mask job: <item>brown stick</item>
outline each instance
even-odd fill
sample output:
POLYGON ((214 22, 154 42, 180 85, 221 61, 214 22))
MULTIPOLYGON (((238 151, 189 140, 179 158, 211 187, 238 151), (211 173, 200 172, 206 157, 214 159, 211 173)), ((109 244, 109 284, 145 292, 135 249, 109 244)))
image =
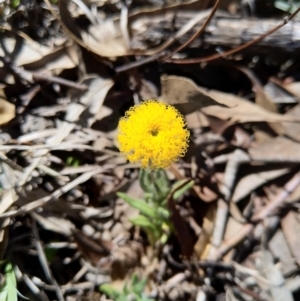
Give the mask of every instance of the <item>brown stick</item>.
POLYGON ((264 207, 256 214, 251 218, 252 223, 253 222, 257 222, 261 221, 274 212, 277 208, 281 206, 287 198, 297 187, 300 183, 300 173, 297 173, 285 186, 282 191, 279 192, 276 196, 273 201, 269 203, 264 207))

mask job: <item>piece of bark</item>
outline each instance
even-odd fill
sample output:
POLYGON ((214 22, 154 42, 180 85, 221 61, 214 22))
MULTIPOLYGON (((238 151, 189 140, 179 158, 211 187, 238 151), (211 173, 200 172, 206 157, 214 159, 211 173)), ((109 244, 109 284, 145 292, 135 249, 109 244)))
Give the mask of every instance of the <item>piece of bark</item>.
MULTIPOLYGON (((203 45, 215 45, 226 47, 236 47, 257 38, 282 22, 282 19, 259 19, 243 17, 236 17, 230 16, 222 12, 217 12, 212 20, 205 30, 204 39, 202 35, 191 44, 188 48, 194 48, 203 45)), ((137 18, 132 22, 130 27, 132 34, 131 47, 134 49, 149 49, 149 47, 154 47, 162 43, 170 37, 185 24, 197 14, 197 11, 180 11, 174 12, 170 11, 159 14, 155 16, 137 18)), ((261 52, 267 52, 270 48, 275 49, 280 49, 284 51, 294 51, 300 48, 300 37, 298 33, 300 29, 300 21, 293 20, 274 33, 249 48, 253 50, 259 48, 261 52)), ((189 39, 199 28, 202 25, 200 21, 189 32, 179 39, 179 43, 183 43, 189 39)))

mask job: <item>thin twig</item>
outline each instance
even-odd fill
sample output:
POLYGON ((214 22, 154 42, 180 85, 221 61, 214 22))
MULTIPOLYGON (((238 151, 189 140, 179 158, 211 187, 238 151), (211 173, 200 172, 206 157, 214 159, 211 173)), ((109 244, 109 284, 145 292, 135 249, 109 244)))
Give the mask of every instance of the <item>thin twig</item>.
POLYGON ((199 37, 204 31, 207 26, 210 22, 214 15, 222 0, 217 0, 210 14, 203 24, 199 29, 199 30, 195 32, 193 36, 184 43, 177 48, 169 54, 162 58, 163 61, 168 59, 169 58, 174 54, 184 49, 185 48, 199 37))
POLYGON ((138 67, 142 66, 151 62, 155 61, 161 57, 165 55, 165 52, 162 52, 143 59, 125 64, 121 66, 115 68, 115 72, 118 73, 124 72, 138 67))

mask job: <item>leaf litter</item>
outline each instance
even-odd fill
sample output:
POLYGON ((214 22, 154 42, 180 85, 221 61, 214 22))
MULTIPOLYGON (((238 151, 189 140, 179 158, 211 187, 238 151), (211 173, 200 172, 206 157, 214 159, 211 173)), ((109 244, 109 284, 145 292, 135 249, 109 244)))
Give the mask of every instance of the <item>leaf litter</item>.
POLYGON ((275 1, 268 5, 258 1, 166 1, 155 0, 133 1, 40 1, 23 0, 0 3, 1 30, 0 65, 1 82, 0 109, 0 294, 4 300, 16 300, 20 296, 35 300, 250 300, 298 300, 300 296, 299 259, 300 196, 299 153, 299 67, 298 6, 292 15, 275 1), (189 149, 184 158, 165 170, 165 176, 156 175, 162 195, 155 199, 153 181, 142 182, 138 166, 128 163, 119 152, 115 137, 119 120, 131 106, 149 98, 156 98, 177 108, 186 118, 188 127, 191 132, 189 149))

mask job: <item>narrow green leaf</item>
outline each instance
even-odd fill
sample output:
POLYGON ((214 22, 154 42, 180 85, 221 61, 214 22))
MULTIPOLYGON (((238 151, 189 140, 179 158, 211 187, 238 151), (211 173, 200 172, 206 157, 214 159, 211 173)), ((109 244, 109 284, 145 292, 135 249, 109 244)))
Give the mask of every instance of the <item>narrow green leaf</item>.
POLYGON ((155 192, 154 189, 154 185, 150 172, 152 171, 145 169, 140 169, 139 174, 139 180, 141 187, 142 188, 144 192, 150 193, 151 195, 155 192))
POLYGON ((101 292, 105 294, 110 297, 110 298, 115 299, 119 297, 121 293, 119 292, 110 285, 108 284, 102 284, 99 288, 101 292))
POLYGON ((151 229, 151 230, 156 231, 156 229, 154 225, 147 217, 140 215, 136 217, 129 220, 136 226, 138 226, 151 229))
POLYGON ((169 191, 170 189, 170 183, 168 179, 167 175, 164 169, 159 169, 155 171, 155 180, 161 191, 161 192, 165 193, 169 191))
POLYGON ((169 236, 165 233, 163 234, 162 235, 160 239, 161 244, 163 244, 164 245, 167 241, 169 236))
POLYGON ((194 181, 190 181, 185 185, 179 189, 176 188, 183 184, 186 180, 181 180, 177 182, 173 185, 173 192, 175 189, 175 192, 173 196, 174 199, 176 200, 180 197, 192 187, 193 187, 194 183, 194 181))
POLYGON ((166 173, 164 169, 153 170, 141 169, 139 173, 139 178, 140 184, 143 190, 146 192, 151 194, 155 200, 159 200, 166 197, 167 194, 169 193, 170 187, 169 181, 166 173))
POLYGON ((9 261, 6 265, 5 269, 6 283, 5 288, 6 286, 7 294, 7 301, 18 301, 17 293, 16 280, 15 274, 12 266, 10 262, 9 261))
POLYGON ((131 288, 134 293, 139 296, 142 296, 147 280, 148 279, 142 279, 140 280, 136 274, 134 274, 131 281, 131 288))
POLYGON ((126 202, 133 207, 139 210, 140 212, 141 213, 151 218, 155 218, 156 217, 156 213, 154 208, 150 207, 144 200, 133 198, 124 193, 120 193, 120 192, 116 194, 120 197, 126 202))
POLYGON ((170 212, 166 209, 163 207, 158 207, 157 210, 158 215, 162 217, 164 219, 169 219, 170 215, 170 212))
POLYGON ((4 286, 3 287, 2 289, 1 287, 0 294, 0 300, 3 301, 9 300, 8 297, 8 292, 6 288, 8 287, 4 286))
POLYGON ((161 235, 161 229, 158 227, 152 222, 147 219, 147 217, 140 215, 137 217, 129 220, 134 224, 134 225, 139 226, 146 232, 150 244, 154 246, 154 245, 161 235))

